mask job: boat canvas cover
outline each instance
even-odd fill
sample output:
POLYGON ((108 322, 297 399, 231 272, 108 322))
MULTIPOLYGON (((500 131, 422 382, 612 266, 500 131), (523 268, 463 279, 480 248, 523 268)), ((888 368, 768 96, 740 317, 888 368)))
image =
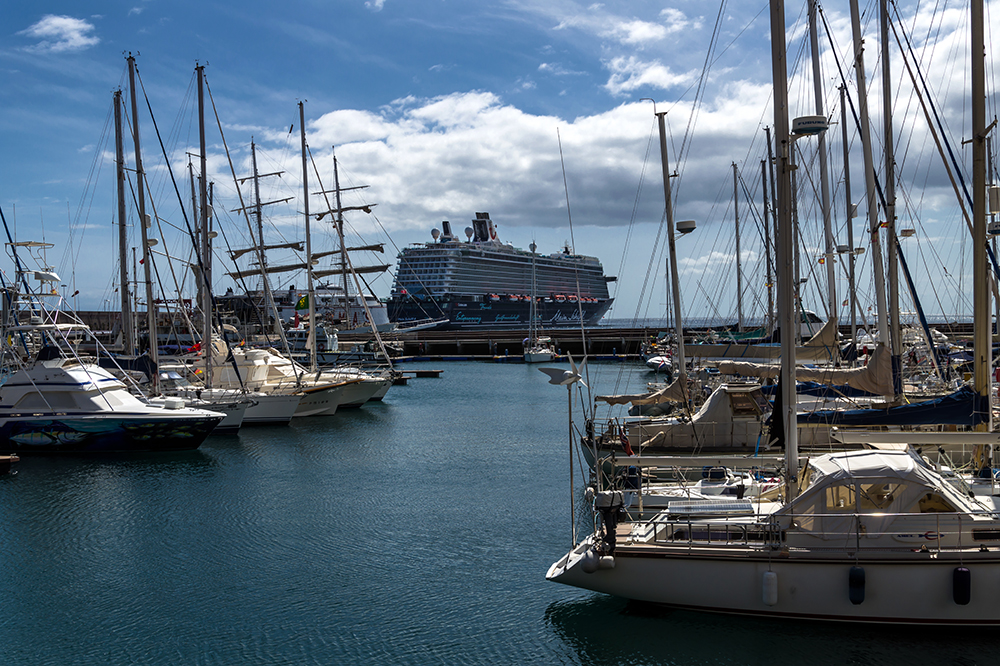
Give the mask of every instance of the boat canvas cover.
POLYGON ((882 409, 873 408, 849 410, 821 410, 798 414, 798 424, 808 424, 875 427, 882 426, 924 425, 928 424, 973 426, 984 422, 988 419, 989 398, 984 398, 970 387, 964 386, 954 393, 935 399, 882 409))
MULTIPOLYGON (((892 395, 891 360, 887 348, 880 344, 875 350, 865 367, 848 369, 796 367, 795 372, 795 381, 810 381, 830 385, 844 385, 876 395, 892 395)), ((723 361, 718 364, 719 374, 764 378, 776 377, 781 368, 776 364, 762 364, 747 362, 723 361)))
POLYGON ((642 405, 657 404, 667 402, 673 402, 684 403, 684 397, 679 381, 676 380, 668 386, 653 392, 649 392, 641 394, 626 394, 603 396, 599 395, 594 398, 612 405, 625 404, 642 405))
POLYGON ((838 323, 836 318, 830 318, 824 324, 819 331, 806 342, 802 343, 804 347, 821 347, 832 348, 837 346, 838 323))
POLYGON ((935 493, 950 503, 957 510, 974 511, 978 508, 973 506, 961 494, 930 469, 910 451, 863 450, 830 454, 813 459, 808 463, 813 476, 810 485, 793 501, 775 512, 775 516, 792 516, 802 529, 824 539, 842 539, 846 535, 853 535, 856 528, 856 514, 865 513, 864 528, 872 534, 884 533, 899 514, 913 513, 922 497, 929 493, 935 493), (891 498, 876 509, 858 506, 858 499, 874 489, 891 490, 891 498), (829 506, 832 496, 846 499, 846 506, 839 509, 829 506))

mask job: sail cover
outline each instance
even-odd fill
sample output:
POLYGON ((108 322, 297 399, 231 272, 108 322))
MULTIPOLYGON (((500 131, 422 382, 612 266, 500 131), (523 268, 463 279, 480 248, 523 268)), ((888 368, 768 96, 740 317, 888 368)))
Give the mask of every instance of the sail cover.
MULTIPOLYGON (((814 382, 830 385, 844 385, 876 395, 892 395, 891 370, 891 360, 885 345, 879 344, 865 367, 848 369, 796 367, 795 372, 795 381, 814 382)), ((747 362, 739 362, 723 361, 718 364, 719 374, 764 378, 776 378, 781 368, 776 364, 759 364, 747 362)))
POLYGON ((836 317, 830 317, 824 324, 818 332, 807 341, 803 343, 803 347, 836 347, 837 343, 838 323, 836 317))
POLYGON ((845 426, 863 426, 867 427, 897 425, 956 425, 973 426, 984 422, 988 419, 989 402, 969 386, 964 386, 956 392, 936 399, 882 409, 873 408, 850 410, 822 410, 798 414, 798 424, 819 424, 845 426))
POLYGON ((684 399, 681 387, 677 379, 668 386, 657 391, 642 394, 601 396, 600 394, 594 398, 611 405, 622 404, 644 405, 655 404, 667 402, 674 402, 683 403, 684 399))

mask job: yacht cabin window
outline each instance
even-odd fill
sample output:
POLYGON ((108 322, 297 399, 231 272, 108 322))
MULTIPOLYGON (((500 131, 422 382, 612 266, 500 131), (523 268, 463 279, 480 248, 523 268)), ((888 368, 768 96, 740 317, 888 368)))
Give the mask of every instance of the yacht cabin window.
POLYGON ((47 391, 44 397, 38 393, 31 393, 27 394, 20 399, 15 406, 16 409, 38 409, 45 410, 49 409, 58 410, 68 410, 77 409, 77 405, 73 394, 69 392, 47 391))

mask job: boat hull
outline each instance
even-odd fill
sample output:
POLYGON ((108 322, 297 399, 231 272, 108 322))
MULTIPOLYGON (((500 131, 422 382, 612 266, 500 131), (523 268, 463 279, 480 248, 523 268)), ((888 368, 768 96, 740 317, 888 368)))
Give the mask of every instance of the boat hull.
POLYGON ((253 403, 246 411, 243 422, 246 425, 288 425, 291 419, 295 414, 301 399, 299 395, 264 394, 266 395, 256 395, 252 398, 253 403))
MULTIPOLYGON (((434 330, 527 330, 530 322, 530 301, 522 300, 484 301, 482 296, 463 296, 453 295, 440 302, 427 299, 418 300, 410 296, 392 297, 388 304, 390 321, 400 325, 438 316, 448 317, 448 321, 438 326, 434 330)), ((537 322, 545 329, 580 325, 582 311, 583 325, 594 325, 600 320, 611 306, 613 299, 609 298, 578 303, 573 301, 537 303, 537 322)))
POLYGON ((173 418, 159 418, 144 414, 134 416, 122 415, 95 417, 69 415, 56 417, 19 414, 9 416, 0 420, 0 441, 6 445, 6 449, 21 454, 43 454, 136 453, 193 450, 198 448, 223 418, 222 413, 211 416, 173 418))
POLYGON ((589 538, 549 568, 547 580, 630 599, 697 611, 811 620, 896 624, 977 625, 1000 625, 1000 609, 990 591, 1000 587, 1000 562, 995 553, 968 549, 960 553, 914 552, 857 558, 846 552, 838 557, 797 556, 779 551, 735 549, 701 549, 682 546, 672 549, 617 549, 613 568, 600 568, 592 573, 583 571, 583 556, 592 545, 589 538), (861 604, 851 602, 851 568, 858 566, 865 571, 861 604), (965 567, 971 577, 971 594, 967 604, 955 601, 961 595, 954 571, 965 567), (769 600, 765 590, 765 573, 775 573, 773 593, 769 600))

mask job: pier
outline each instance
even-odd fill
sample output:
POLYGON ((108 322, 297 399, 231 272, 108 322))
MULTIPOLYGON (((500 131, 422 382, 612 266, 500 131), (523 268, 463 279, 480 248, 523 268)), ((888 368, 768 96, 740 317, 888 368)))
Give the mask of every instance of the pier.
MULTIPOLYGON (((383 336, 385 340, 402 345, 401 356, 408 359, 445 360, 500 360, 506 356, 519 361, 524 351, 523 342, 527 336, 527 330, 460 331, 431 331, 433 330, 383 336)), ((571 354, 581 359, 585 354, 589 357, 599 357, 611 360, 633 360, 638 358, 643 343, 659 333, 654 329, 616 329, 596 327, 587 329, 583 336, 580 329, 554 329, 546 331, 559 355, 571 354)), ((369 336, 339 334, 339 340, 342 346, 366 341, 369 336)))
MULTIPOLYGON (((428 330, 383 335, 383 339, 401 346, 400 357, 415 360, 462 360, 503 361, 507 356, 514 363, 523 355, 523 342, 528 334, 527 329, 509 330, 458 330, 442 331, 428 330)), ((665 331, 666 327, 627 327, 617 328, 597 326, 587 328, 583 336, 579 327, 546 329, 545 334, 550 337, 560 357, 570 354, 577 358, 584 356, 594 360, 625 361, 639 358, 643 344, 665 331)), ((111 331, 120 315, 114 312, 102 311, 83 311, 76 314, 95 331, 111 331)), ((971 325, 966 323, 931 323, 930 325, 956 342, 971 336, 971 325)), ((370 340, 371 334, 355 334, 339 333, 339 341, 343 348, 370 340)), ((709 329, 702 327, 685 327, 687 338, 706 333, 709 329)), ((850 326, 840 322, 841 339, 845 341, 850 337, 850 326)))

